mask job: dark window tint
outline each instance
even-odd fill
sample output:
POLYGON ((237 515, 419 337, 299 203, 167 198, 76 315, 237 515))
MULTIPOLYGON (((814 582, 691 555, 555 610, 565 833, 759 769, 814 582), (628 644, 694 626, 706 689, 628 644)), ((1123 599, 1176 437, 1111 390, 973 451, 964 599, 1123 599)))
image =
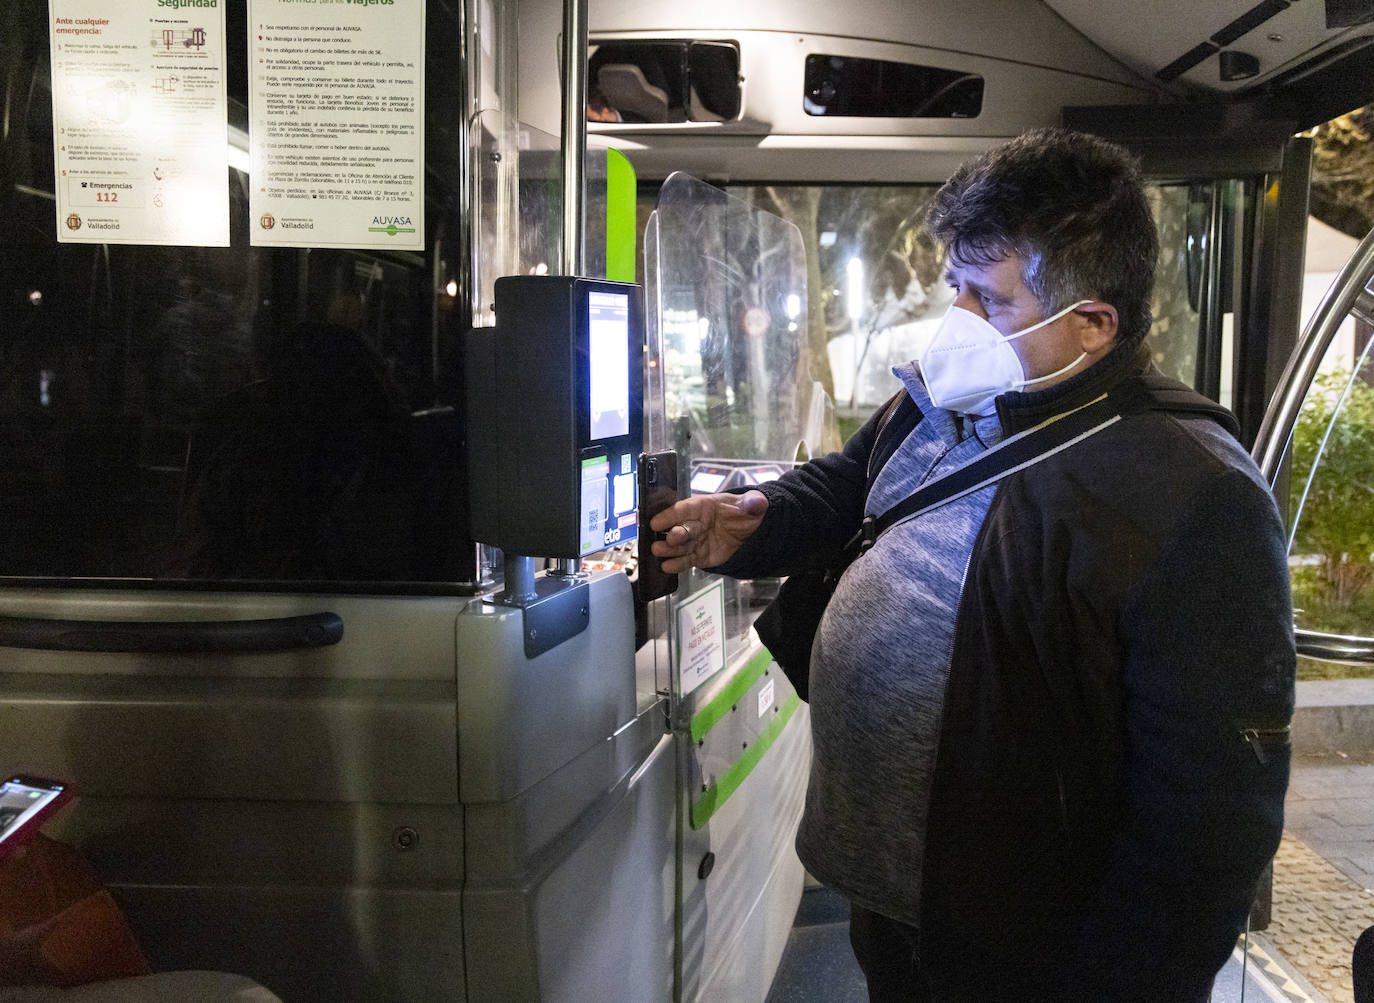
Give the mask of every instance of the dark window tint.
POLYGON ((980 114, 984 80, 978 75, 954 70, 888 61, 825 55, 809 55, 806 60, 803 105, 808 114, 818 116, 972 118, 980 114))
MULTIPOLYGON (((7 221, 0 259, 0 577, 338 583, 457 582, 472 578, 455 389, 461 312, 444 288, 459 263, 436 258, 440 247, 460 246, 461 66, 443 37, 460 38, 461 25, 438 4, 429 5, 426 230, 430 248, 423 252, 250 248, 247 174, 226 165, 224 197, 230 203, 230 248, 65 244, 56 242, 47 2, 8 0, 0 9, 0 45, 9 128, 0 139, 0 213, 7 221)), ((229 46, 229 134, 243 138, 247 130, 245 49, 229 46)), ((245 3, 227 7, 229 38, 246 36, 245 3)))

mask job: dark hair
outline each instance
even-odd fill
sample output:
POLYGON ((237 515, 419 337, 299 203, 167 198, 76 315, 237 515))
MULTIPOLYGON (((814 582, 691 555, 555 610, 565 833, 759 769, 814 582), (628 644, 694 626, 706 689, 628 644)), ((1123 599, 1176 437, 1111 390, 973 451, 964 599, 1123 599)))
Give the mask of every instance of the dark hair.
POLYGON ((935 195, 926 215, 930 229, 956 259, 983 267, 1015 253, 1024 261, 1023 281, 1049 315, 1083 298, 1099 299, 1115 306, 1120 316, 1119 342, 1140 343, 1151 325, 1150 299, 1158 253, 1158 237, 1136 161, 1125 149, 1097 137, 1056 127, 1031 131, 962 165, 935 195))

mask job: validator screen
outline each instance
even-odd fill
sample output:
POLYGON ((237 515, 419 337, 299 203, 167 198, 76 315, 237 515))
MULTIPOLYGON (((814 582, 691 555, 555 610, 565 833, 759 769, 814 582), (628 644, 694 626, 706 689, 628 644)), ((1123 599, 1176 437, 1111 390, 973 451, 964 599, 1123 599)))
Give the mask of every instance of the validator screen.
POLYGON ((590 440, 599 440, 628 434, 630 405, 629 295, 617 293, 590 292, 588 307, 590 440))

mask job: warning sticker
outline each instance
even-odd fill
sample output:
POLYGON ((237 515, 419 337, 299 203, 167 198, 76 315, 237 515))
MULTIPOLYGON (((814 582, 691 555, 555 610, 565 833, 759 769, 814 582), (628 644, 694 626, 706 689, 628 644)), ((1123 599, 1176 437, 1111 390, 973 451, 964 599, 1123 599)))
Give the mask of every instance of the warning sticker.
POLYGON ((228 165, 247 167, 246 145, 237 151, 229 144, 226 121, 225 18, 222 5, 188 0, 128 0, 117 5, 101 0, 49 0, 57 240, 64 242, 229 246, 228 165))

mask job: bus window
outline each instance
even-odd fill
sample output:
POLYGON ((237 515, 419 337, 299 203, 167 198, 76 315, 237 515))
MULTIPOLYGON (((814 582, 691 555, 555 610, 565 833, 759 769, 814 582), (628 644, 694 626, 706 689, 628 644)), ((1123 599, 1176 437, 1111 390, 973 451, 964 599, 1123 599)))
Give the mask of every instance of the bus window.
MULTIPOLYGON (((8 473, 0 485, 0 576, 31 579, 81 579, 312 582, 464 581, 473 578, 459 468, 461 435, 453 414, 457 335, 456 298, 444 288, 453 263, 435 259, 440 247, 458 247, 459 161, 467 152, 443 141, 462 105, 431 94, 426 223, 430 252, 250 247, 245 5, 228 7, 228 143, 224 178, 230 218, 229 247, 59 243, 56 239, 50 54, 45 4, 25 0, 6 19, 11 84, 1 201, 10 226, 0 253, 0 280, 7 291, 0 327, 0 462, 8 473)), ((427 79, 439 88, 461 88, 461 53, 431 44, 427 79)), ((432 5, 430 30, 458 32, 442 5, 432 5)))
MULTIPOLYGON (((890 369, 914 359, 953 299, 944 281, 942 252, 923 231, 924 210, 938 185, 733 185, 727 192, 790 221, 799 228, 808 257, 809 281, 808 327, 804 343, 812 373, 832 395, 840 411, 843 430, 851 431, 900 386, 890 369)), ((1198 242, 1195 212, 1198 186, 1156 182, 1149 189, 1161 247, 1152 308, 1155 320, 1150 337, 1154 364, 1166 374, 1192 384, 1197 380, 1201 322, 1195 284, 1188 276, 1200 266, 1191 245, 1198 242)), ((1240 183, 1223 180, 1224 191, 1231 192, 1240 183)))

